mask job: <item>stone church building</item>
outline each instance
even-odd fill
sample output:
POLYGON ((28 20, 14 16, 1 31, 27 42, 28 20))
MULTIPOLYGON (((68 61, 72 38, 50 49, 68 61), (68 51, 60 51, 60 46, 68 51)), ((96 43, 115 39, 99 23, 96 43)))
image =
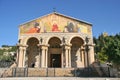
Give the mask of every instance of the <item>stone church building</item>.
POLYGON ((25 67, 44 68, 54 68, 52 67, 59 68, 82 68, 86 67, 90 65, 94 62, 94 48, 93 41, 92 28, 92 24, 85 21, 80 20, 72 17, 61 14, 57 12, 53 12, 53 13, 48 14, 35 19, 24 23, 19 25, 19 33, 18 40, 19 38, 18 46, 19 50, 18 48, 17 61, 17 66, 20 67, 25 67))

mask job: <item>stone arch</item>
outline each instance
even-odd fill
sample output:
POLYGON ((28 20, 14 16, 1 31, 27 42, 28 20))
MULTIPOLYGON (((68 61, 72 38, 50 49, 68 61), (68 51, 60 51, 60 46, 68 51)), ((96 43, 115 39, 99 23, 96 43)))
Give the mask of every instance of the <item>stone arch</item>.
POLYGON ((27 36, 29 37, 24 38, 22 42, 22 44, 27 45, 28 40, 32 38, 36 38, 39 42, 39 38, 37 37, 31 36, 27 36))
MULTIPOLYGON (((60 45, 61 44, 61 40, 57 37, 51 37, 48 42, 48 44, 56 45, 60 45), (52 42, 53 41, 55 42, 52 42)), ((50 46, 51 48, 51 45, 50 46)))
POLYGON ((71 40, 76 37, 80 38, 83 42, 84 44, 84 37, 82 36, 71 36, 69 39, 68 43, 71 44, 71 40))
POLYGON ((26 53, 26 57, 27 57, 26 63, 28 66, 29 67, 38 67, 36 64, 37 60, 37 56, 39 56, 38 46, 37 45, 39 44, 39 40, 35 37, 31 37, 27 40, 26 44, 28 45, 26 53))
POLYGON ((71 67, 81 67, 83 65, 81 63, 83 62, 83 58, 82 60, 83 56, 83 55, 81 51, 81 46, 83 46, 84 42, 84 40, 80 37, 73 37, 70 42, 71 45, 72 43, 71 50, 71 65, 72 63, 71 67))
POLYGON ((55 38, 59 38, 57 39, 61 40, 61 37, 59 36, 51 36, 47 38, 45 43, 48 44, 49 44, 50 39, 55 38))
POLYGON ((48 62, 48 67, 61 67, 61 61, 62 63, 61 58, 62 49, 60 45, 61 45, 61 40, 57 37, 51 37, 48 42, 49 46, 48 51, 48 57, 49 55, 48 59, 49 57, 48 62))

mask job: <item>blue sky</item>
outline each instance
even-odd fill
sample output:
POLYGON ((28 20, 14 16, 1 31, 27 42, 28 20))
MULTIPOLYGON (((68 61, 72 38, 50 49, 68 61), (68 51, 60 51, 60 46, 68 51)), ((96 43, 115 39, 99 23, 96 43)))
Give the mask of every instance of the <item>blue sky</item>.
POLYGON ((50 13, 53 12, 53 8, 56 8, 56 11, 62 14, 66 15, 82 20, 89 22, 93 24, 93 34, 96 38, 97 37, 103 32, 108 32, 108 34, 115 34, 120 32, 120 0, 0 0, 0 38, 0 46, 3 45, 14 45, 17 43, 18 39, 18 26, 23 23, 39 17, 50 13))

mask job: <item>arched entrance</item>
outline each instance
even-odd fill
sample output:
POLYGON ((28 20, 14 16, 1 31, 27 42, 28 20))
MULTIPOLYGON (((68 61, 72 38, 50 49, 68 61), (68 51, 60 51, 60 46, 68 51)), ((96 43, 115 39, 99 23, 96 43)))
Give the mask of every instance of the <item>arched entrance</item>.
POLYGON ((78 67, 79 65, 79 61, 82 61, 82 57, 83 59, 82 55, 83 55, 81 51, 81 47, 84 43, 84 41, 79 37, 76 37, 72 38, 72 39, 70 43, 72 44, 71 49, 71 67, 78 67))
POLYGON ((33 37, 33 38, 28 39, 27 44, 28 46, 27 51, 27 55, 26 55, 28 59, 26 64, 28 64, 28 67, 38 67, 36 63, 37 63, 37 58, 39 57, 39 53, 38 49, 37 44, 39 44, 39 43, 38 39, 33 37))
POLYGON ((62 49, 60 45, 61 44, 61 40, 59 38, 55 37, 54 37, 50 39, 48 43, 49 45, 49 49, 48 50, 49 54, 47 55, 49 56, 48 59, 49 57, 48 63, 48 67, 61 67, 61 61, 62 63, 61 58, 62 49))

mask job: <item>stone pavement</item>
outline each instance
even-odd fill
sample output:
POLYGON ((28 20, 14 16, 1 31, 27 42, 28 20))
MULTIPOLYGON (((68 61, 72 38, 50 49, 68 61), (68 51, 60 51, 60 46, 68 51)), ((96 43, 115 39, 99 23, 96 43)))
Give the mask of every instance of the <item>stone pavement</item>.
POLYGON ((120 80, 120 78, 88 78, 74 77, 8 77, 6 78, 0 78, 0 80, 120 80))

